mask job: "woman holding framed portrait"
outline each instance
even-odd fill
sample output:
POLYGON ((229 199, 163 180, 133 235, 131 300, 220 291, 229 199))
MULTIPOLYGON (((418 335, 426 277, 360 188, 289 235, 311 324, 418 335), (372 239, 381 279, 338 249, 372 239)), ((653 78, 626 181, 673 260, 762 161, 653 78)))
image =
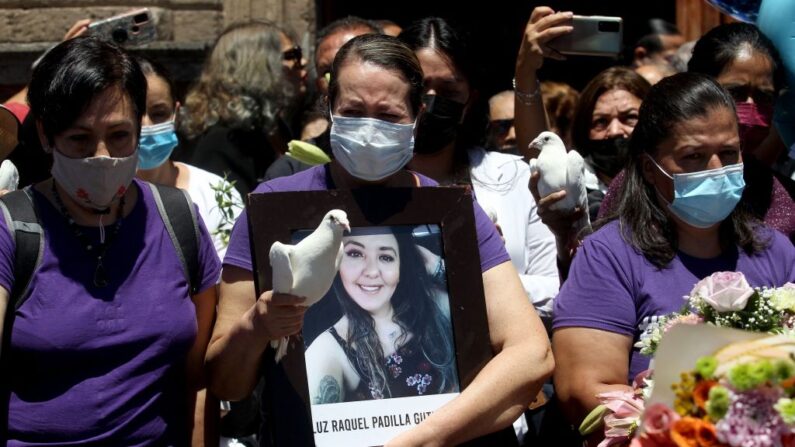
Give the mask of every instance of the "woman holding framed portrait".
POLYGON ((385 227, 353 228, 351 235, 343 238, 343 252, 338 276, 331 290, 342 308, 343 316, 313 341, 306 351, 309 391, 312 404, 318 404, 457 392, 459 388, 455 361, 449 305, 446 294, 437 293, 420 247, 414 242, 411 227, 385 227))
MULTIPOLYGON (((381 188, 437 186, 433 180, 403 168, 413 156, 415 123, 420 112, 423 80, 421 67, 413 51, 395 38, 382 35, 362 35, 351 40, 340 49, 333 63, 328 101, 331 114, 331 143, 335 158, 331 163, 261 184, 254 192, 348 190, 377 185, 381 188)), ((454 445, 509 427, 534 398, 554 366, 545 329, 525 294, 520 281, 494 225, 475 202, 474 212, 491 347, 494 355, 460 394, 418 424, 390 441, 386 445, 454 445)), ((270 341, 297 333, 301 330, 305 311, 302 298, 266 291, 256 296, 247 216, 245 212, 235 226, 224 262, 218 317, 206 360, 209 369, 211 388, 221 398, 233 400, 245 397, 259 381, 263 359, 270 341)), ((285 441, 273 438, 278 446, 285 441)))

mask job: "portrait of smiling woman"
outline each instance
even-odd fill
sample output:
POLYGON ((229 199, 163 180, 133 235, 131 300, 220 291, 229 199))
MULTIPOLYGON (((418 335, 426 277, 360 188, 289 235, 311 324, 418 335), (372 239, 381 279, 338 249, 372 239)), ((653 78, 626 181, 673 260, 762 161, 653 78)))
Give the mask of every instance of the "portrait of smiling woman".
POLYGON ((338 275, 329 296, 323 299, 337 299, 342 310, 342 317, 315 339, 305 352, 310 396, 312 404, 319 404, 458 392, 459 388, 455 364, 449 308, 446 294, 435 293, 420 247, 414 242, 410 227, 366 227, 353 229, 352 234, 343 238, 343 252, 338 275))

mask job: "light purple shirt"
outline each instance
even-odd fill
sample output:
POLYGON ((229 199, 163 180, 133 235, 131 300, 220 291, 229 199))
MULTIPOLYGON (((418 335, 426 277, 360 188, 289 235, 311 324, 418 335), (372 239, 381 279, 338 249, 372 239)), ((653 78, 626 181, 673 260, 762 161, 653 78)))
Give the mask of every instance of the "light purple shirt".
MULTIPOLYGON (((795 279, 795 249, 788 239, 777 231, 768 229, 760 230, 762 235, 770 238, 769 248, 751 257, 739 249, 712 259, 698 259, 679 252, 667 268, 660 270, 624 240, 620 234, 618 221, 614 221, 587 237, 574 258, 569 275, 555 301, 553 330, 568 327, 581 327, 597 329, 630 336, 635 344, 646 327, 659 317, 680 310, 685 304, 684 296, 689 294, 699 280, 717 271, 737 271, 743 273, 751 286, 780 286, 795 279)), ((630 361, 628 381, 648 367, 649 357, 641 355, 638 348, 633 348, 630 361)))
MULTIPOLYGON (((140 197, 130 214, 124 220, 116 238, 108 248, 104 262, 109 280, 109 286, 98 288, 92 284, 97 258, 88 254, 63 217, 46 198, 36 191, 35 200, 46 237, 42 264, 32 279, 30 296, 15 314, 10 353, 11 374, 8 445, 184 445, 188 437, 185 427, 187 412, 184 361, 197 333, 196 315, 181 263, 149 189, 143 182, 135 180, 140 197)), ((220 265, 211 238, 200 220, 199 270, 200 290, 214 287, 219 277, 220 265)), ((0 286, 10 291, 14 281, 13 265, 15 246, 4 220, 0 218, 0 286)), ((85 235, 98 242, 99 228, 81 227, 85 235)))

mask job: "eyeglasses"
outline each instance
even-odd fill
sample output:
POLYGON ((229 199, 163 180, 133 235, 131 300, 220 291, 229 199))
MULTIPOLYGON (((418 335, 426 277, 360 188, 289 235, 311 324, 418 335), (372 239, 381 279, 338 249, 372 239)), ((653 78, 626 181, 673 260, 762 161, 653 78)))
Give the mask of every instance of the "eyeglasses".
POLYGON ((283 52, 283 60, 288 61, 301 61, 303 56, 301 47, 295 44, 294 46, 284 51, 283 52))

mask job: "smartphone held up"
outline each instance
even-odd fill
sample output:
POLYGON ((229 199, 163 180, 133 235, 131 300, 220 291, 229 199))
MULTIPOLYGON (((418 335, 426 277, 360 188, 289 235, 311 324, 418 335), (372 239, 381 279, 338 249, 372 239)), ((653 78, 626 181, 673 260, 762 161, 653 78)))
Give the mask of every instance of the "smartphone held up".
POLYGON ((157 37, 155 21, 148 7, 131 11, 99 21, 93 22, 88 26, 88 34, 124 46, 138 46, 155 41, 157 37))
POLYGON ((565 55, 576 55, 616 57, 621 53, 623 40, 623 21, 621 17, 599 16, 582 16, 574 15, 569 23, 562 24, 572 26, 572 31, 549 42, 549 47, 558 52, 565 55))

